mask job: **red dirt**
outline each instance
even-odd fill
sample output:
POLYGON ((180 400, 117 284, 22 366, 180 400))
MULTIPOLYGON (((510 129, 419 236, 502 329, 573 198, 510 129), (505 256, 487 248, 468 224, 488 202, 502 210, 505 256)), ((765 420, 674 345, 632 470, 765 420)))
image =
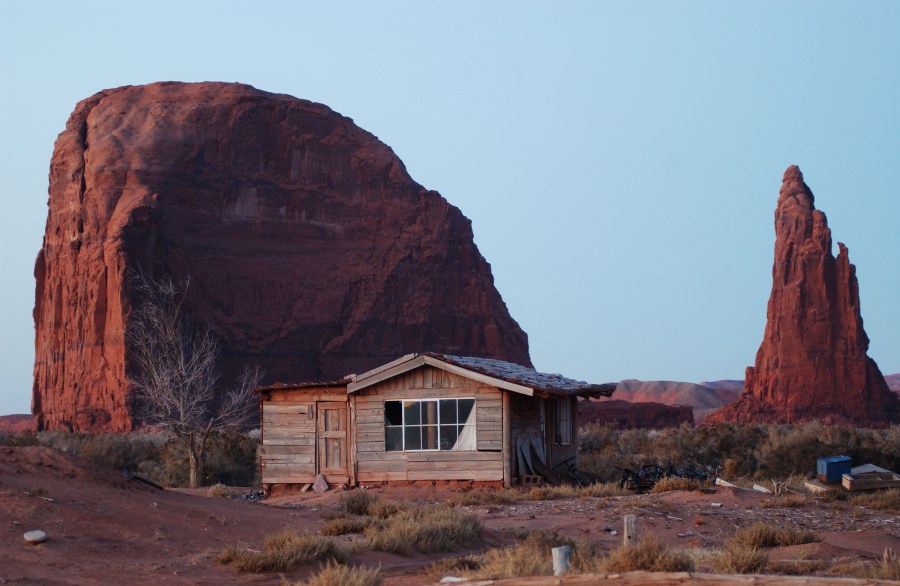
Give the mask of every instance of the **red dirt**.
MULTIPOLYGON (((285 527, 314 532, 320 528, 324 512, 335 511, 341 492, 283 494, 260 503, 207 497, 204 490, 157 490, 67 454, 41 447, 0 448, 0 525, 5 536, 0 542, 0 583, 93 584, 101 581, 113 584, 278 584, 281 574, 240 574, 213 561, 215 556, 225 545, 238 544, 258 549, 264 536, 285 527), (34 529, 47 531, 49 541, 37 546, 26 545, 21 534, 34 529)), ((789 508, 759 507, 770 495, 719 487, 715 493, 686 492, 621 497, 566 499, 463 507, 478 514, 485 527, 485 538, 466 551, 451 554, 407 557, 371 551, 352 557, 351 563, 383 567, 386 586, 427 583, 422 568, 438 558, 476 552, 488 547, 512 543, 512 529, 549 530, 594 541, 607 550, 620 543, 622 514, 637 513, 641 529, 670 544, 689 547, 716 547, 733 534, 735 527, 762 521, 812 530, 825 540, 803 555, 875 559, 888 546, 900 550, 900 527, 895 516, 863 509, 838 510, 830 503, 819 503, 809 496, 804 506, 789 508)), ((382 499, 422 502, 441 500, 460 488, 441 486, 369 488, 382 499)), ((301 579, 319 567, 316 563, 283 575, 288 579, 301 579)), ((795 559, 797 552, 786 547, 771 553, 772 559, 795 559)))

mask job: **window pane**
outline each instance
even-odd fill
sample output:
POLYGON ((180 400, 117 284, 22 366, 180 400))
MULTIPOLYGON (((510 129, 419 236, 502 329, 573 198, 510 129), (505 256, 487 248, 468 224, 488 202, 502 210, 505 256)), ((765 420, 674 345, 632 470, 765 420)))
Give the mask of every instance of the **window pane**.
POLYGON ((457 416, 457 400, 453 399, 448 400, 440 400, 440 423, 441 425, 458 423, 457 416))
POLYGON ((475 404, 475 399, 460 399, 458 402, 458 423, 462 424, 466 422, 475 404))
POLYGON ((400 401, 385 401, 384 406, 385 425, 402 425, 402 405, 400 401))
POLYGON ((422 424, 434 425, 438 423, 437 411, 438 405, 437 401, 422 401, 421 406, 422 424))
POLYGON ((416 426, 408 427, 405 428, 405 450, 421 450, 421 427, 416 426))
POLYGON ((440 450, 451 450, 455 446, 457 439, 457 425, 440 425, 440 450))
POLYGON ((434 425, 422 426, 422 449, 438 449, 438 426, 434 425))
POLYGON ((408 401, 404 403, 404 416, 406 425, 418 425, 421 423, 420 408, 420 402, 408 401))
POLYGON ((385 427, 385 447, 386 451, 403 451, 403 428, 399 426, 395 427, 385 427))

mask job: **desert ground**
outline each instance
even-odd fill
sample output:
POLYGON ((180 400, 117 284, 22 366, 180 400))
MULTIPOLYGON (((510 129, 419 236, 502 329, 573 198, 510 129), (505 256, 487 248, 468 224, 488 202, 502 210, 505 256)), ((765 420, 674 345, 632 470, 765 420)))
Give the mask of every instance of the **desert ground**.
MULTIPOLYGON (((243 574, 214 560, 225 545, 260 547, 264 536, 284 528, 316 533, 327 517, 337 512, 342 491, 290 493, 258 501, 210 497, 205 490, 159 490, 59 451, 42 447, 0 447, 0 519, 4 536, 0 543, 0 584, 143 584, 280 584, 284 579, 301 580, 318 570, 319 563, 304 565, 289 573, 243 574), (38 545, 25 543, 23 533, 37 529, 47 532, 48 540, 38 545)), ((621 543, 623 514, 636 514, 641 532, 651 533, 669 546, 683 548, 716 548, 738 528, 760 521, 812 531, 822 540, 817 543, 770 549, 769 562, 812 566, 837 560, 878 560, 887 547, 900 552, 900 520, 896 515, 809 496, 778 500, 771 495, 721 487, 708 490, 627 496, 565 498, 460 506, 478 516, 484 527, 483 539, 462 550, 447 554, 404 556, 367 550, 352 556, 350 563, 382 567, 385 585, 422 584, 434 581, 424 572, 427 565, 443 557, 457 557, 510 543, 527 531, 549 531, 597 543, 606 551, 621 543)), ((384 500, 431 502, 445 500, 465 487, 412 486, 408 487, 373 487, 367 490, 384 500)))

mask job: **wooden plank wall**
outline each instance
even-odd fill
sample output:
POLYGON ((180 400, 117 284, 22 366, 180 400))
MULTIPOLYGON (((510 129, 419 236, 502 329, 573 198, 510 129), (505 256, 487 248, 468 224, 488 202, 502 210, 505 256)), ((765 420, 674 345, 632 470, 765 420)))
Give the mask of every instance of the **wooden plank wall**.
POLYGON ((456 480, 503 481, 502 423, 502 397, 499 389, 429 366, 424 366, 359 391, 351 400, 356 438, 354 459, 357 466, 357 482, 417 480, 456 480), (476 451, 385 452, 383 401, 389 400, 474 397, 476 401, 476 451))
POLYGON ((298 483, 314 482, 316 474, 316 432, 315 401, 347 401, 346 387, 313 387, 292 390, 282 390, 272 391, 262 404, 262 444, 260 454, 261 482, 265 484, 298 483))
POLYGON ((541 427, 541 418, 540 414, 541 404, 541 399, 537 397, 532 397, 516 394, 510 394, 510 409, 511 413, 510 428, 511 439, 510 454, 512 473, 513 478, 518 478, 522 473, 518 468, 516 450, 518 445, 519 437, 532 433, 540 435, 541 427))

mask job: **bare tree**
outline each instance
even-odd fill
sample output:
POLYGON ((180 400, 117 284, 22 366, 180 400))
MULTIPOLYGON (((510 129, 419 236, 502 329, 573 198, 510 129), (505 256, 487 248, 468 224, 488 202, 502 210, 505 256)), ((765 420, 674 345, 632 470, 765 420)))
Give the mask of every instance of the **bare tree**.
POLYGON ((167 277, 155 282, 138 275, 132 280, 141 301, 129 319, 126 335, 131 353, 133 374, 129 378, 138 413, 146 423, 162 427, 182 442, 188 453, 191 489, 201 485, 207 439, 212 431, 246 425, 256 413, 256 399, 249 390, 258 384, 262 375, 259 368, 245 368, 232 388, 223 394, 217 392, 218 374, 216 365, 220 347, 209 331, 192 331, 185 322, 185 295, 190 281, 180 286, 167 277))

